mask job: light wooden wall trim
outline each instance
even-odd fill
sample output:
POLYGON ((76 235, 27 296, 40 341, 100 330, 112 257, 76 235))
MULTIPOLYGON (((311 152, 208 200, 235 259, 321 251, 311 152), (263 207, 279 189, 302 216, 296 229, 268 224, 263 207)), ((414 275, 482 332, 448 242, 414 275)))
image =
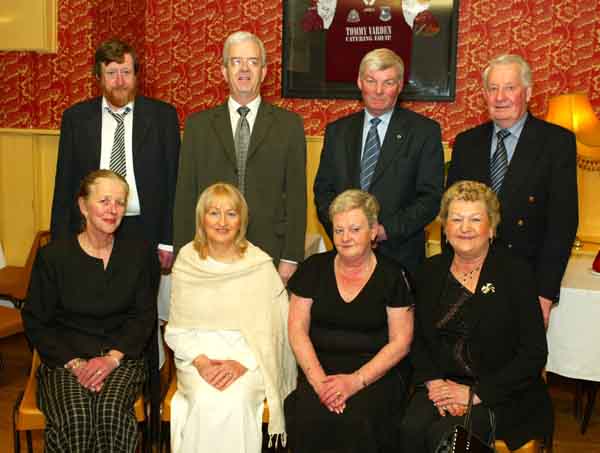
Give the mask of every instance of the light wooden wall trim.
POLYGON ((43 53, 56 53, 58 48, 57 31, 57 25, 58 9, 57 0, 1 0, 0 5, 0 49, 6 51, 16 50, 23 51, 35 51, 43 53))

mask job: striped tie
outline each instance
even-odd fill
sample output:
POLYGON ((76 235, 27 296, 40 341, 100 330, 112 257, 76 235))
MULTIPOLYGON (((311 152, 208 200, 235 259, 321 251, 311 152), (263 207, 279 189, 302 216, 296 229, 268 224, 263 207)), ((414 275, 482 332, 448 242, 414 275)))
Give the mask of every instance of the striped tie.
POLYGON ((367 191, 370 185, 371 181, 377 162, 380 151, 380 142, 377 127, 381 120, 380 118, 372 118, 370 121, 371 125, 365 142, 363 155, 361 161, 360 184, 362 190, 367 191))
POLYGON ((115 130, 113 144, 111 154, 110 156, 109 169, 126 178, 126 162, 124 132, 124 117, 131 111, 130 107, 127 107, 122 114, 115 113, 108 109, 107 110, 113 117, 117 123, 117 126, 115 130))
POLYGON ((492 189, 497 195, 500 191, 502 186, 503 180, 508 168, 508 161, 507 152, 504 141, 511 133, 506 129, 502 129, 497 132, 497 146, 492 158, 490 169, 490 176, 492 189))
POLYGON ((238 171, 238 187, 241 193, 245 194, 245 186, 246 166, 247 156, 250 140, 250 128, 248 120, 246 118, 250 110, 247 106, 242 106, 237 109, 240 116, 237 123, 234 139, 235 144, 236 156, 238 171))

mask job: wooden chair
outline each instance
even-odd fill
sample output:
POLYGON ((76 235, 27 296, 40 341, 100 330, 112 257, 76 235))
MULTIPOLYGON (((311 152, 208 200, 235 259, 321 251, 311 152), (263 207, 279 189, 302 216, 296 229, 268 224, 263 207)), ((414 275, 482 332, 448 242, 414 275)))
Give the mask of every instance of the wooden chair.
MULTIPOLYGON (((171 406, 172 399, 177 389, 177 376, 172 351, 166 346, 167 356, 165 367, 169 363, 171 374, 171 379, 162 401, 161 408, 161 423, 159 447, 159 453, 171 451, 170 446, 170 428, 171 406)), ((266 399, 265 401, 262 422, 267 425, 269 421, 269 410, 266 399)))
POLYGON ((26 261, 25 266, 6 266, 0 270, 0 296, 6 297, 13 301, 18 307, 25 300, 28 291, 32 268, 39 248, 47 244, 50 240, 50 232, 46 230, 37 233, 34 239, 26 261))
MULTIPOLYGON (((31 431, 45 429, 45 418, 38 406, 37 401, 37 371, 41 363, 37 351, 34 350, 30 374, 24 391, 18 396, 13 409, 13 431, 14 453, 20 453, 20 433, 25 430, 27 442, 28 452, 32 453, 33 449, 31 431)), ((146 419, 146 414, 143 396, 141 396, 134 402, 134 408, 135 416, 142 433, 142 451, 146 451, 147 444, 144 426, 146 419)))
POLYGON ((530 441, 517 450, 509 450, 507 446, 504 441, 498 440, 495 444, 496 452, 499 453, 539 453, 543 451, 541 442, 537 440, 530 441))

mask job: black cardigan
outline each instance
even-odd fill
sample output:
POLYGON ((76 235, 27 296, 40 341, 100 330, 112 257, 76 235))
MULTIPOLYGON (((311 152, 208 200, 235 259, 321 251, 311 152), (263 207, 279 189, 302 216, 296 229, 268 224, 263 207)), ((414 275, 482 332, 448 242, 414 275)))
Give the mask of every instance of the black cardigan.
MULTIPOLYGON (((496 416, 498 438, 505 440, 510 449, 515 449, 533 438, 546 438, 553 430, 553 414, 551 401, 545 384, 541 378, 541 372, 546 363, 547 353, 546 337, 533 274, 527 263, 515 257, 506 249, 492 247, 483 265, 474 295, 468 303, 475 305, 476 323, 467 341, 472 361, 472 368, 477 380, 475 391, 485 405, 493 410, 496 416)), ((410 357, 415 369, 415 382, 419 384, 432 379, 445 378, 438 368, 438 354, 440 349, 436 332, 434 315, 445 287, 453 255, 448 252, 428 259, 416 275, 416 300, 415 333, 410 357)))
POLYGON ((62 366, 74 357, 89 358, 100 355, 104 350, 115 349, 124 353, 126 358, 140 358, 156 325, 156 292, 150 276, 156 253, 150 247, 136 241, 115 240, 108 266, 105 271, 102 261, 86 254, 80 247, 75 237, 67 240, 55 240, 39 252, 34 264, 28 296, 22 313, 26 334, 33 346, 39 351, 42 361, 49 367, 62 366))

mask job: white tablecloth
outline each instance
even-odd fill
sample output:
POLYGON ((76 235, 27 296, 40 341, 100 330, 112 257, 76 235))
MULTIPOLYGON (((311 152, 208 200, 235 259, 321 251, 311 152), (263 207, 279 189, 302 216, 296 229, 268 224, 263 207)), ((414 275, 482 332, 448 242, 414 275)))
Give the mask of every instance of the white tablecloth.
POLYGON ((570 258, 562 284, 559 305, 552 310, 547 335, 549 352, 546 370, 567 377, 595 381, 600 381, 600 276, 594 276, 591 272, 591 266, 595 255, 577 255, 570 258))

